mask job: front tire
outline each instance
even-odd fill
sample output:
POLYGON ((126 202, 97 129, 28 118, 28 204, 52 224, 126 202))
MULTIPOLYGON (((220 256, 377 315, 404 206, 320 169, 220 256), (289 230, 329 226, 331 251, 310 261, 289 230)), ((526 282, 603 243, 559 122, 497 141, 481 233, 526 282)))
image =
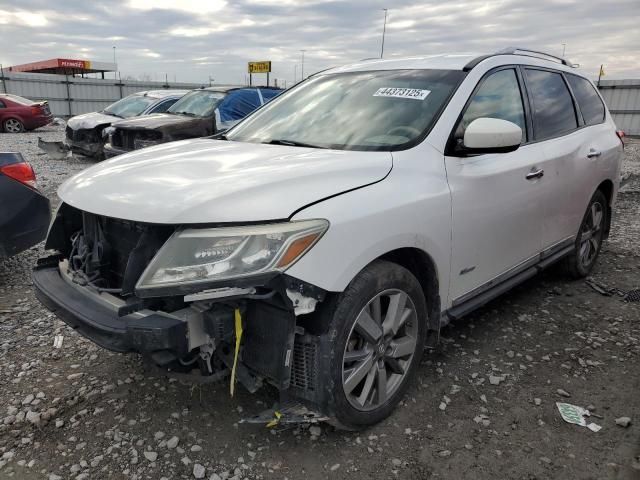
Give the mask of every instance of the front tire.
POLYGON ((321 369, 328 372, 331 423, 340 429, 358 430, 377 423, 390 415, 403 396, 409 386, 421 359, 425 342, 427 313, 426 301, 420 283, 407 269, 388 261, 375 261, 361 272, 335 302, 328 305, 329 325, 329 337, 333 340, 331 352, 321 369))
POLYGON ((20 133, 25 130, 24 125, 18 119, 14 118, 10 118, 5 120, 3 124, 3 128, 5 132, 10 133, 20 133))
POLYGON ((601 249, 604 238, 605 226, 607 225, 608 205, 605 195, 598 189, 592 197, 590 201, 585 214, 576 239, 574 252, 565 259, 564 263, 566 271, 572 278, 577 279, 583 278, 589 275, 595 264, 601 249))

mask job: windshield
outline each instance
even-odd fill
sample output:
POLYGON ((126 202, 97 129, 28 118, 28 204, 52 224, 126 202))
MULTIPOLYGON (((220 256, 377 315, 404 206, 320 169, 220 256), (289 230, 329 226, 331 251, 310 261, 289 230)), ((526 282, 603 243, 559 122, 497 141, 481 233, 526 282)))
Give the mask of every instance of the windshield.
POLYGON ((140 115, 151 103, 155 102, 155 98, 135 94, 126 97, 114 103, 106 108, 103 112, 104 113, 123 118, 128 118, 140 115))
POLYGON ((194 91, 187 94, 175 103, 172 107, 167 110, 168 113, 182 114, 191 116, 204 117, 212 115, 217 105, 226 96, 225 92, 221 92, 202 90, 194 91))
POLYGON ((393 70, 385 71, 355 72, 323 75, 311 78, 288 92, 281 95, 241 123, 226 135, 229 140, 245 142, 275 143, 323 148, 363 150, 391 150, 404 148, 421 137, 429 130, 442 109, 465 75, 463 71, 445 70, 393 70))

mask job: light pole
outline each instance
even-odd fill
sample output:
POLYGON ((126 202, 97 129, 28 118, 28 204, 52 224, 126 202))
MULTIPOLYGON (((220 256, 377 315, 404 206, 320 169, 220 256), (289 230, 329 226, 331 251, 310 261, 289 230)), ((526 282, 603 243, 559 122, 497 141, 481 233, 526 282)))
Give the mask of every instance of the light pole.
POLYGON ((114 74, 114 78, 117 78, 117 70, 116 53, 116 46, 113 46, 113 61, 115 68, 114 74))
POLYGON ((563 48, 562 51, 562 58, 566 57, 565 56, 565 52, 566 44, 564 43, 562 43, 563 48))
POLYGON ((297 69, 298 65, 296 64, 294 64, 294 82, 293 82, 295 86, 297 79, 297 69))
POLYGON ((301 70, 301 81, 305 80, 304 79, 304 55, 306 51, 307 50, 300 50, 302 55, 301 70))
POLYGON ((388 10, 387 8, 383 9, 384 13, 384 19, 383 30, 381 48, 381 53, 380 58, 383 58, 384 46, 385 36, 386 30, 386 26, 388 10))

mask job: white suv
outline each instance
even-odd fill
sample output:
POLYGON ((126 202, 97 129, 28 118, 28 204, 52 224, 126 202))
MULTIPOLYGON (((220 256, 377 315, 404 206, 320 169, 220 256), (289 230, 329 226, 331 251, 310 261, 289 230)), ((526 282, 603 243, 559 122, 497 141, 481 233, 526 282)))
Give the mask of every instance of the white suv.
POLYGON ((237 381, 253 392, 265 382, 275 385, 294 420, 326 419, 343 428, 359 429, 385 418, 400 400, 421 360, 423 348, 436 346, 441 326, 462 316, 561 259, 573 277, 586 276, 592 268, 608 231, 618 186, 623 144, 595 86, 565 60, 530 51, 511 49, 490 56, 446 55, 387 60, 370 60, 318 73, 270 102, 221 137, 176 142, 148 148, 96 165, 68 180, 58 191, 62 201, 46 245, 58 253, 40 260, 33 276, 39 299, 72 327, 108 350, 140 353, 174 372, 190 372, 195 367, 215 381, 230 377, 231 391, 237 381))

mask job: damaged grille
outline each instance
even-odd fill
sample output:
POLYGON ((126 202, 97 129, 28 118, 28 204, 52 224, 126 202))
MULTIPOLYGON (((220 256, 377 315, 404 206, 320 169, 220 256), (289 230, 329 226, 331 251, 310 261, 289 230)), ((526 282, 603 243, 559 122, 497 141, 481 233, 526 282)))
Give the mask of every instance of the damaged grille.
POLYGON ((314 392, 316 389, 317 373, 317 343, 311 338, 308 339, 300 335, 296 335, 293 352, 293 357, 290 383, 291 387, 301 389, 308 392, 314 392))
POLYGON ((174 227, 148 224, 95 215, 83 211, 82 216, 83 228, 72 236, 72 249, 69 257, 71 270, 75 273, 74 281, 91 285, 98 288, 111 290, 123 296, 132 295, 136 282, 153 257, 172 232, 174 227))
POLYGON ((67 126, 65 131, 67 139, 78 142, 85 142, 94 143, 99 141, 99 139, 97 131, 93 129, 81 129, 75 130, 68 126, 67 126))
POLYGON ((145 142, 155 142, 161 140, 162 136, 162 133, 154 130, 134 130, 118 128, 112 135, 111 142, 113 146, 127 151, 134 150, 148 146, 145 142))

